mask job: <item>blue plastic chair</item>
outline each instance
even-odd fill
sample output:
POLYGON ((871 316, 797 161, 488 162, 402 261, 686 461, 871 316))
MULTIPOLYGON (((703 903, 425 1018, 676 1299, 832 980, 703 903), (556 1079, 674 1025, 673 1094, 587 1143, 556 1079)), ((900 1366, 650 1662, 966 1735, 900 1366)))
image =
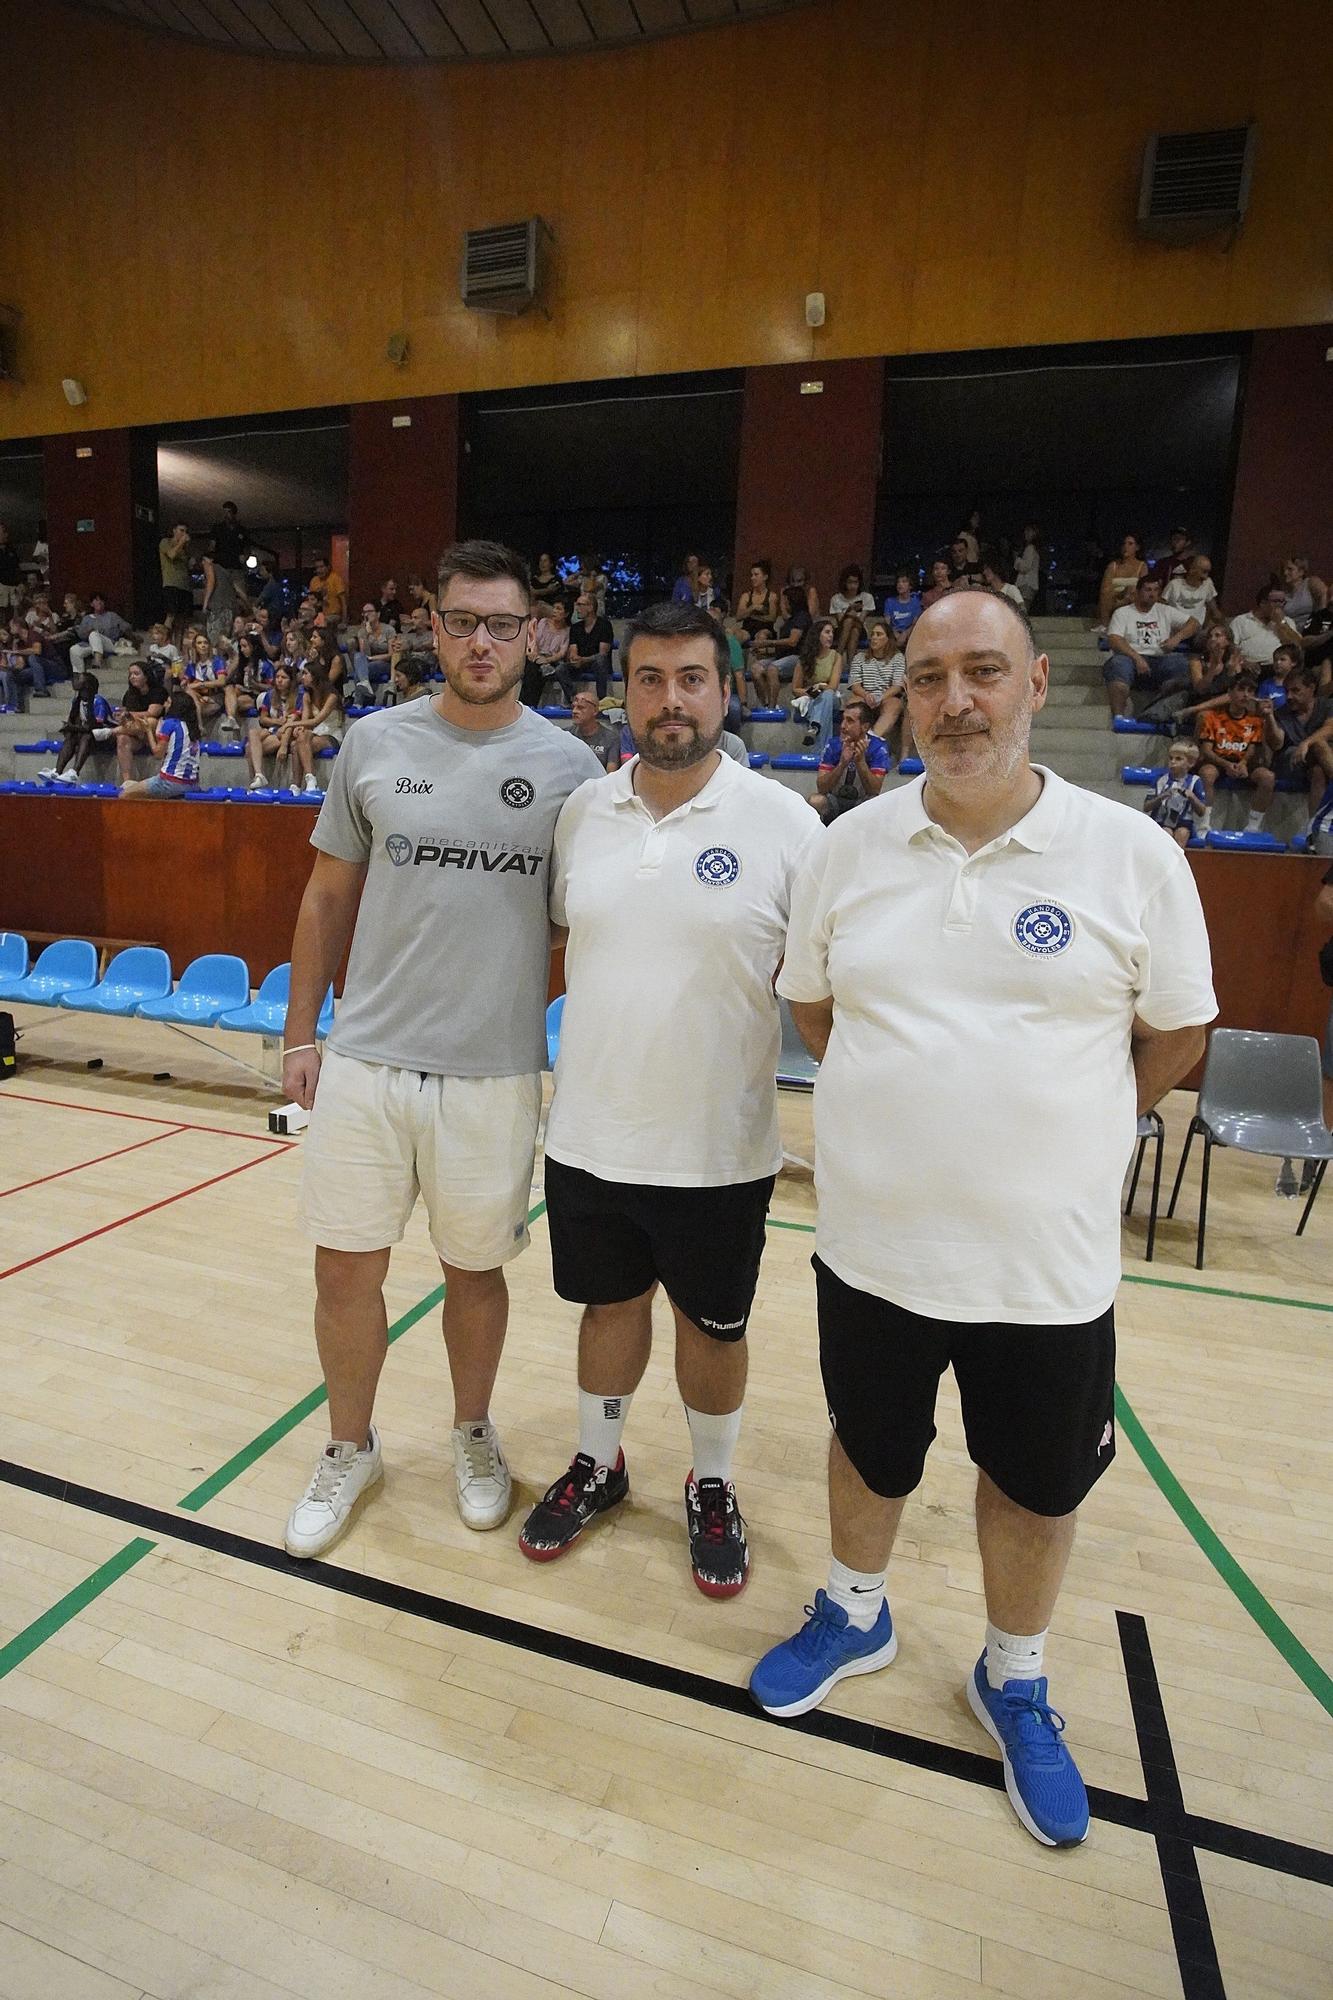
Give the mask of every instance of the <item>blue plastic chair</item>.
POLYGON ((1121 716, 1113 718, 1112 727, 1114 732, 1120 734, 1160 735, 1164 732, 1158 725, 1147 721, 1142 721, 1126 716, 1121 716))
POLYGON ((901 760, 899 767, 900 776, 914 777, 923 773, 925 768, 922 760, 918 757, 913 756, 901 760))
POLYGON ((549 1069, 554 1070, 559 1052, 561 1026, 566 996, 560 995, 549 1003, 545 1019, 548 1065, 549 1069))
POLYGON ((750 709, 748 720, 752 723, 785 723, 789 718, 786 711, 779 707, 758 707, 750 709))
POLYGON ((1126 765, 1121 772, 1121 781, 1123 785, 1148 787, 1155 784, 1165 767, 1153 767, 1126 765))
POLYGON ((1286 853, 1286 842, 1264 831, 1249 832, 1242 830, 1212 831, 1207 835, 1207 846, 1217 850, 1233 850, 1275 853, 1286 853))
POLYGON ((118 953, 111 962, 103 979, 93 990, 61 994, 59 1004, 68 1010, 123 1017, 133 1017, 142 1003, 167 997, 172 991, 172 975, 169 957, 164 950, 154 947, 130 947, 118 953))
MULTIPOLYGON (((255 1000, 248 1005, 225 1013, 216 1024, 220 1027, 277 1039, 283 1034, 289 998, 291 966, 289 962, 274 968, 265 976, 255 1000)), ((317 1040, 326 1037, 333 1023, 333 989, 330 985, 321 1008, 316 1027, 317 1040)))
POLYGON ((25 978, 28 972, 29 954, 26 938, 18 934, 0 933, 0 982, 25 978))
POLYGON ((759 770, 767 767, 770 760, 766 753, 751 751, 749 755, 749 767, 753 770, 759 770))
POLYGON ((792 753, 781 754, 771 757, 770 764, 772 769, 819 770, 819 756, 809 753, 792 753))
POLYGON ((198 1026, 215 1026, 223 1013, 248 1004, 250 989, 249 971, 244 961, 237 956, 226 954, 208 954, 194 961, 186 968, 175 994, 142 1003, 138 1010, 140 1018, 198 1026))
POLYGON ((0 998, 55 1008, 63 993, 91 989, 97 983, 97 951, 90 941, 67 939, 55 942, 45 948, 32 971, 24 977, 0 979, 0 998))

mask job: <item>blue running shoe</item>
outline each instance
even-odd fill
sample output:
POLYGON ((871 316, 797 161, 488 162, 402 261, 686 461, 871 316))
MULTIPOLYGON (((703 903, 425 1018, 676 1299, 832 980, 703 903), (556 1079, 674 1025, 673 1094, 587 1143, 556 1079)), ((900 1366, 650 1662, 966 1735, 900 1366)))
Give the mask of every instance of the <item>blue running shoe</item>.
POLYGON ((969 1703, 978 1720, 1001 1748, 1007 1794, 1025 1828, 1041 1843, 1055 1847, 1080 1844, 1089 1832, 1089 1805, 1082 1776, 1061 1739, 1065 1720, 1047 1704, 1047 1678, 1005 1681, 1002 1690, 992 1690, 987 1679, 984 1649, 966 1689, 969 1703))
POLYGON ((807 1621, 792 1638, 771 1649, 756 1665, 748 1687, 757 1704, 769 1715, 785 1718, 800 1715, 817 1706, 837 1682, 846 1677, 870 1673, 890 1664, 897 1652, 897 1640, 886 1600, 874 1625, 867 1632, 850 1624, 845 1609, 831 1601, 822 1589, 816 1592, 814 1607, 806 1606, 807 1621))

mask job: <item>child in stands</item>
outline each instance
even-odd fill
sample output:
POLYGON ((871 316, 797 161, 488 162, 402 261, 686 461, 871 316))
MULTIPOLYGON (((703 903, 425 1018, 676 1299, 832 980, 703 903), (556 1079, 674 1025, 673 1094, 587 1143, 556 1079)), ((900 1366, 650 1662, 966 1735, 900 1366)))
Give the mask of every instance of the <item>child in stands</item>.
POLYGON ((131 780, 121 785, 121 799, 157 800, 182 798, 199 784, 200 752, 198 713, 193 695, 179 689, 169 696, 165 712, 158 723, 154 751, 163 758, 158 772, 146 780, 131 780))
POLYGON ((1199 758, 1199 746, 1186 738, 1173 741, 1169 749, 1166 768, 1158 778, 1145 802, 1145 811, 1183 847, 1188 846, 1193 828, 1202 825, 1208 804, 1203 785, 1193 769, 1199 758))
POLYGON ((55 765, 38 771, 39 777, 73 787, 98 742, 108 740, 115 734, 112 705, 100 694, 98 677, 89 671, 80 677, 62 733, 64 741, 55 765))

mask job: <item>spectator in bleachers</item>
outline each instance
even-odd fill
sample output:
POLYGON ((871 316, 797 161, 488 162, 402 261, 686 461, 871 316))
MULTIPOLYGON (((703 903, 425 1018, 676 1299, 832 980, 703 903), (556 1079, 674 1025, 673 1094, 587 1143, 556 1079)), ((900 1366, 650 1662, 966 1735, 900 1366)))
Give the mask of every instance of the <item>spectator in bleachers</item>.
MULTIPOLYGON (((956 552, 961 550, 963 561, 969 571, 975 573, 979 567, 982 553, 981 530, 982 518, 979 510, 974 508, 970 512, 964 525, 957 532, 951 543, 951 549, 956 552)), ((957 559, 955 555, 955 568, 957 568, 957 559)))
POLYGON ((301 598, 297 608, 296 617, 297 626, 307 641, 309 637, 315 630, 323 628, 327 621, 318 598, 307 592, 301 598))
POLYGON ((1023 530, 1023 543, 1015 565, 1015 580, 1025 611, 1031 616, 1042 588, 1044 563, 1041 530, 1036 524, 1026 524, 1023 530))
POLYGON ((399 597, 395 578, 387 578, 382 584, 379 599, 378 609, 381 620, 395 631, 400 630, 407 616, 406 611, 399 597))
POLYGON ((38 771, 39 777, 74 786, 98 743, 114 735, 114 718, 111 703, 100 693, 98 677, 91 672, 83 672, 77 684, 66 721, 62 726, 63 742, 55 765, 38 771))
POLYGON ((1025 610, 1021 593, 1016 584, 1008 580, 1005 573, 999 566, 997 560, 988 557, 983 560, 981 567, 981 582, 988 589, 1008 599, 1021 610, 1025 610))
POLYGON ((1141 539, 1133 533, 1123 536, 1119 555, 1106 565, 1101 581, 1098 602, 1098 621, 1101 626, 1109 629, 1111 619, 1116 610, 1132 602, 1138 581, 1147 571, 1141 539))
POLYGON ((283 589, 266 560, 258 559, 249 575, 249 593, 254 613, 267 646, 279 630, 283 608, 283 589))
POLYGON ((193 612, 194 601, 190 562, 191 531, 187 525, 178 522, 169 534, 161 538, 158 544, 161 586, 162 615, 174 641, 178 642, 193 612))
POLYGON ((76 678, 87 672, 91 662, 112 657, 118 643, 131 637, 132 628, 118 613, 110 609, 104 594, 95 591, 90 600, 90 610, 77 621, 78 639, 70 648, 70 668, 76 678))
POLYGON ((568 658, 570 678, 573 684, 590 679, 595 680, 598 702, 606 697, 609 683, 614 635, 610 621, 598 613, 594 594, 586 590, 580 592, 574 603, 574 618, 569 631, 568 658))
POLYGON ((528 656, 539 683, 538 705, 558 705, 569 706, 572 690, 568 660, 571 634, 566 600, 561 597, 553 600, 531 628, 528 656), (558 694, 558 704, 553 699, 558 694))
POLYGON ((955 585, 969 587, 980 581, 980 557, 971 553, 976 546, 975 538, 960 534, 954 538, 949 547, 948 562, 950 582, 955 585))
POLYGON ((897 638, 888 620, 877 615, 868 621, 866 646, 855 655, 848 665, 846 698, 847 704, 858 703, 867 708, 873 733, 885 741, 903 713, 904 658, 897 638))
POLYGON ((950 565, 944 558, 936 558, 931 562, 927 587, 921 594, 921 604, 923 609, 928 608, 935 602, 953 588, 953 578, 950 565))
MULTIPOLYGON (((320 653, 309 657, 300 675, 301 707, 292 738, 292 752, 295 766, 303 781, 302 788, 308 794, 320 790, 313 768, 313 759, 326 749, 341 747, 346 725, 341 690, 330 678, 327 665, 320 653)), ((290 789, 294 792, 298 789, 294 783, 290 789)))
POLYGON ((672 591, 672 602, 689 604, 696 602, 697 576, 700 565, 700 557, 694 553, 687 553, 684 557, 672 591))
POLYGON ((220 519, 210 528, 210 555, 215 565, 227 571, 232 577, 234 585, 239 585, 245 558, 251 547, 250 531, 239 519, 236 503, 227 501, 222 503, 220 519))
POLYGON ((780 608, 778 595, 772 586, 772 564, 766 559, 760 559, 750 565, 748 585, 736 602, 735 615, 740 627, 743 645, 748 648, 758 630, 763 626, 776 631, 780 608))
POLYGON ((588 594, 593 602, 595 616, 601 618, 606 616, 606 599, 609 586, 609 578, 595 555, 589 554, 580 558, 580 566, 576 587, 576 595, 588 594))
POLYGON ((1196 635, 1190 644, 1188 658, 1192 701, 1201 703, 1223 695, 1236 673, 1244 663, 1231 638, 1229 628, 1224 621, 1214 623, 1196 635))
POLYGON ((408 587, 409 597, 414 609, 424 609, 429 616, 433 616, 437 611, 438 605, 437 594, 432 591, 421 577, 413 575, 408 577, 408 587))
POLYGON ((16 546, 11 543, 8 526, 0 520, 0 614, 8 614, 17 609, 24 582, 23 572, 16 546))
POLYGON ((1257 592, 1253 611, 1239 615, 1231 621, 1231 635, 1245 660, 1252 666, 1267 669, 1279 644, 1293 643, 1300 647, 1301 636, 1286 618, 1286 588, 1270 581, 1257 592))
POLYGON ((356 681, 370 688, 388 681, 390 674, 390 657, 396 630, 384 620, 380 607, 368 601, 362 608, 362 618, 353 636, 353 655, 356 681))
POLYGON ((159 622, 150 626, 146 635, 143 650, 145 667, 150 680, 155 679, 164 683, 171 677, 173 669, 179 668, 183 663, 183 656, 168 634, 168 627, 163 623, 159 622))
POLYGON ((790 565, 781 595, 785 607, 789 591, 800 598, 808 619, 819 616, 821 608, 818 591, 805 565, 790 565))
POLYGON ((1286 702, 1274 718, 1282 738, 1276 766, 1278 778, 1306 781, 1309 811, 1312 819, 1319 810, 1328 786, 1333 780, 1333 699, 1320 695, 1317 675, 1304 663, 1286 678, 1286 702))
POLYGON ((340 704, 346 702, 347 664, 332 630, 326 627, 312 632, 307 647, 305 666, 317 674, 322 673, 339 693, 340 704))
POLYGON ((417 606, 409 615, 395 642, 391 642, 390 651, 391 664, 398 657, 412 657, 420 663, 428 661, 427 673, 433 670, 436 652, 435 642, 430 613, 424 606, 417 606))
POLYGON ((196 633, 184 663, 183 677, 186 691, 194 702, 199 735, 203 737, 208 727, 224 710, 223 694, 228 662, 220 646, 215 648, 206 633, 196 633))
POLYGON ((179 799, 198 786, 200 770, 200 742, 194 705, 188 692, 177 690, 169 696, 164 713, 158 722, 153 748, 162 758, 158 772, 145 780, 123 782, 120 789, 121 799, 143 800, 179 799))
POLYGON ((1197 554, 1192 530, 1179 525, 1169 531, 1167 549, 1154 559, 1152 568, 1165 593, 1167 585, 1175 578, 1184 577, 1197 554))
POLYGON ((810 804, 827 824, 879 793, 889 768, 889 756, 882 738, 870 731, 871 713, 862 702, 849 700, 843 711, 840 735, 830 737, 823 750, 810 804))
POLYGON ((225 717, 230 733, 240 736, 242 720, 256 711, 260 697, 271 682, 272 666, 257 634, 249 631, 242 633, 237 641, 236 656, 229 669, 223 691, 225 717))
POLYGON ((1171 577, 1162 593, 1162 602, 1188 613, 1204 633, 1223 623, 1217 600, 1216 587, 1212 579, 1210 558, 1197 552, 1191 556, 1184 571, 1171 577))
POLYGON ((586 685, 575 689, 571 705, 573 733, 591 749, 607 772, 618 770, 621 759, 621 737, 619 729, 601 720, 596 694, 586 685))
POLYGON ((6 622, 0 613, 0 698, 6 706, 17 710, 22 704, 22 695, 30 688, 35 696, 43 698, 47 695, 46 666, 41 639, 29 624, 24 613, 16 608, 6 622))
POLYGON ((780 678, 791 678, 801 641, 815 617, 819 616, 817 595, 811 586, 787 583, 781 592, 779 613, 775 630, 777 639, 776 660, 780 678), (815 597, 816 610, 810 611, 810 598, 815 597))
POLYGON ((725 600, 719 598, 709 608, 709 615, 722 631, 727 645, 731 680, 731 692, 728 705, 728 716, 742 708, 745 683, 746 659, 745 650, 734 626, 734 621, 729 620, 725 600))
POLYGON ((423 663, 419 657, 400 655, 394 660, 388 680, 378 689, 375 699, 377 707, 392 707, 429 694, 423 663))
POLYGON ((230 635, 237 612, 248 607, 248 601, 237 582, 238 572, 231 570, 208 554, 200 559, 205 583, 201 609, 207 635, 215 646, 230 635))
POLYGON ((884 614, 900 645, 905 644, 907 636, 924 607, 914 572, 907 568, 900 568, 896 571, 893 593, 885 599, 884 614))
POLYGON ((1329 603, 1329 588, 1320 577, 1312 575, 1307 557, 1290 555, 1283 559, 1278 573, 1286 592, 1286 617, 1302 638, 1306 635, 1317 612, 1323 611, 1329 603))
POLYGON ((748 656, 737 640, 738 660, 733 659, 732 679, 733 687, 743 710, 749 707, 778 707, 780 699, 779 653, 785 654, 792 659, 794 672, 794 655, 789 653, 787 641, 779 638, 776 627, 760 623, 755 629, 748 651, 748 656), (751 685, 752 701, 747 705, 745 684, 747 666, 751 685))
POLYGON ((306 636, 299 624, 291 620, 283 633, 276 664, 285 665, 295 682, 305 657, 306 647, 306 636))
POLYGON ((157 736, 157 724, 166 707, 167 693, 161 681, 153 677, 142 662, 132 662, 128 668, 126 692, 114 716, 118 773, 121 783, 131 780, 134 774, 134 757, 141 752, 152 752, 157 736))
POLYGON ((1303 664, 1300 648, 1291 643, 1284 643, 1276 648, 1272 661, 1259 681, 1258 698, 1272 702, 1275 714, 1286 705, 1286 684, 1291 674, 1303 664))
POLYGON ((308 588, 309 594, 315 597, 326 618, 334 624, 340 624, 345 613, 346 589, 343 577, 325 559, 319 558, 314 563, 312 575, 308 588))
POLYGON ((550 553, 546 552, 539 555, 532 581, 532 600, 547 605, 564 592, 564 583, 550 553))
POLYGON ((1208 797, 1201 779, 1193 770, 1200 754, 1198 744, 1182 737, 1172 742, 1168 751, 1166 767, 1156 780, 1145 802, 1145 811, 1183 847, 1187 847, 1195 827, 1202 829, 1208 813, 1208 797))
POLYGON ((274 667, 272 681, 260 696, 248 729, 245 756, 250 775, 249 791, 268 790, 263 761, 266 754, 275 757, 275 784, 279 781, 282 768, 290 765, 292 739, 301 708, 301 692, 296 676, 285 661, 280 660, 274 667))
POLYGON ((877 610, 873 593, 864 588, 863 571, 855 564, 845 567, 840 576, 838 589, 829 599, 829 615, 837 622, 835 642, 839 651, 847 658, 864 643, 865 620, 877 610))
POLYGON ((1200 826, 1206 831, 1210 824, 1215 788, 1219 775, 1253 786, 1254 800, 1246 831, 1258 831, 1273 797, 1275 782, 1273 758, 1282 745, 1282 736, 1274 717, 1271 703, 1258 702, 1254 674, 1245 671, 1233 681, 1223 705, 1207 709, 1198 721, 1200 756, 1198 771, 1205 792, 1206 811, 1200 826))
POLYGON ((715 579, 715 573, 711 564, 702 561, 697 569, 695 603, 699 608, 710 610, 714 604, 723 594, 715 579))
POLYGON ((1173 650, 1193 636, 1198 625, 1183 612, 1160 603, 1160 584, 1145 568, 1138 578, 1131 601, 1113 611, 1107 633, 1110 656, 1103 671, 1113 718, 1124 715, 1129 711, 1131 690, 1138 686, 1159 693, 1177 683, 1188 684, 1188 662, 1173 650))
POLYGON ((818 743, 821 752, 834 730, 839 704, 838 692, 844 669, 844 657, 836 644, 837 627, 832 617, 812 622, 802 642, 792 685, 794 710, 805 717, 804 748, 818 743))

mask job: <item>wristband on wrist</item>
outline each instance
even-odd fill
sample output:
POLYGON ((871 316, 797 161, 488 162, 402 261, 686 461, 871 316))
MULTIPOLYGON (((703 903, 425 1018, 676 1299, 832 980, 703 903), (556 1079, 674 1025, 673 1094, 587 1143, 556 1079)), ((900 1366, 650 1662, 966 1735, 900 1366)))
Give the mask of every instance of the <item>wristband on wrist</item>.
POLYGON ((310 1051, 318 1052, 318 1044, 305 1044, 292 1047, 284 1047, 283 1053, 284 1057, 294 1053, 310 1051))

